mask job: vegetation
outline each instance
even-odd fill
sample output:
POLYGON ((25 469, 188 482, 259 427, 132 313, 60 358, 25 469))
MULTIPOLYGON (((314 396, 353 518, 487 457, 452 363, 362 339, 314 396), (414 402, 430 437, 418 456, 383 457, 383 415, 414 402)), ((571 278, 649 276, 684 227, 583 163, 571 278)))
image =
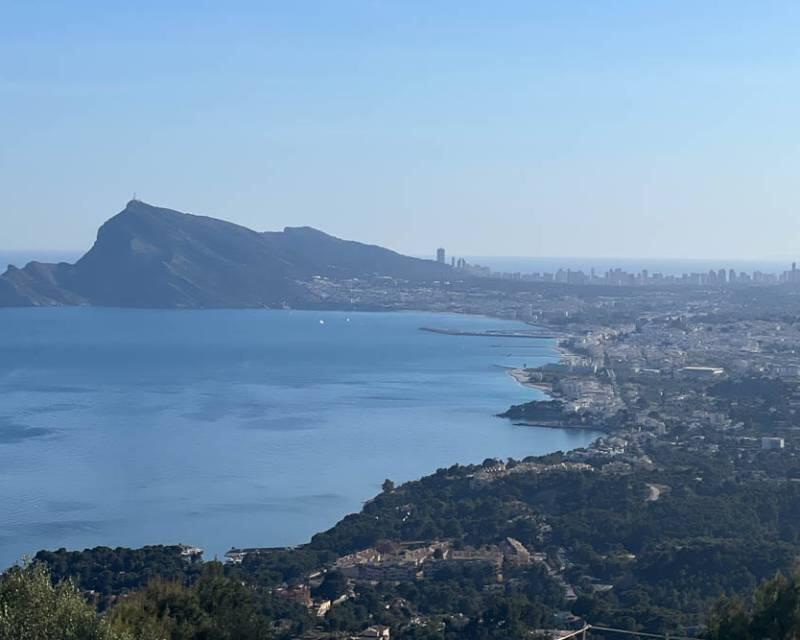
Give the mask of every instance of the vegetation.
MULTIPOLYGON (((618 471, 600 459, 591 461, 594 469, 564 468, 562 453, 523 462, 546 471, 507 472, 487 481, 476 480, 497 461, 475 466, 455 466, 398 487, 388 486, 358 514, 350 515, 303 547, 251 555, 239 566, 188 562, 177 547, 149 547, 138 550, 98 548, 81 552, 40 552, 36 565, 6 573, 4 586, 23 577, 42 587, 43 565, 50 567, 55 585, 51 593, 80 605, 88 625, 95 619, 69 580, 93 600, 104 621, 95 625, 89 639, 106 632, 143 638, 289 638, 314 627, 329 633, 357 632, 369 624, 388 624, 398 638, 498 638, 533 628, 552 625, 557 611, 569 610, 591 622, 651 631, 683 631, 702 625, 714 609, 713 628, 725 633, 766 606, 768 592, 790 593, 797 578, 782 578, 759 589, 753 614, 737 600, 713 608, 721 595, 753 593, 758 583, 789 567, 800 552, 800 483, 737 479, 726 453, 710 455, 666 448, 658 454, 659 464, 618 471), (423 540, 449 540, 454 547, 497 545, 510 536, 547 558, 547 562, 502 567, 502 583, 488 564, 446 565, 422 579, 356 585, 331 568, 336 558, 362 549, 423 540), (321 571, 310 592, 317 601, 344 599, 319 620, 302 602, 281 596, 277 588, 308 584, 309 576, 321 571), (651 485, 667 488, 657 501, 646 499, 651 485), (576 587, 578 600, 564 601, 566 582, 576 587)), ((16 612, 20 600, 5 599, 16 612)), ((510 460, 507 470, 524 464, 510 460)))
POLYGON ((796 569, 789 577, 779 574, 759 586, 748 603, 737 597, 727 598, 719 602, 709 620, 707 636, 710 640, 761 640, 765 638, 776 640, 794 640, 800 637, 800 573, 796 569))
POLYGON ((102 610, 108 606, 110 597, 122 595, 142 588, 155 578, 189 585, 200 574, 202 567, 198 564, 186 562, 181 556, 180 546, 147 546, 140 549, 98 547, 86 552, 68 551, 62 548, 56 551, 39 551, 33 560, 47 565, 55 582, 71 579, 85 591, 95 594, 97 607, 102 610))
POLYGON ((94 610, 84 599, 70 581, 61 581, 54 585, 46 568, 40 564, 29 564, 10 569, 0 576, 0 640, 126 640, 128 636, 116 632, 103 620, 97 617, 94 610))
POLYGON ((111 626, 140 640, 160 640, 166 638, 173 640, 264 640, 271 637, 272 615, 257 591, 224 575, 221 564, 209 563, 198 580, 191 587, 158 579, 150 581, 144 589, 121 601, 110 610, 108 617, 111 626))

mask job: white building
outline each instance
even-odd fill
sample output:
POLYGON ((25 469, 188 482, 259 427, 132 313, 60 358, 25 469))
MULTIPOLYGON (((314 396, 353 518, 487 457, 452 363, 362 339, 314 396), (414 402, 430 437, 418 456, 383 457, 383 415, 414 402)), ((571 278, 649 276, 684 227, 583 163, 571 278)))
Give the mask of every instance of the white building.
POLYGON ((784 439, 780 437, 761 437, 761 446, 762 450, 776 450, 783 449, 785 445, 784 439))

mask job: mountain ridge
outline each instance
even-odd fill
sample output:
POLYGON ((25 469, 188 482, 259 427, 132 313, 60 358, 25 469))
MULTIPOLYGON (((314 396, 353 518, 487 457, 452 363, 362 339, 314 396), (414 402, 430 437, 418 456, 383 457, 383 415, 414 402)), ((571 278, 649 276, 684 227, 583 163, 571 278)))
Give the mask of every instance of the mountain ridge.
POLYGON ((83 305, 156 308, 253 307, 295 306, 310 302, 308 289, 303 285, 315 276, 339 279, 385 276, 414 281, 435 280, 448 277, 451 268, 433 261, 409 257, 385 248, 338 238, 311 227, 286 227, 281 231, 262 232, 216 218, 182 212, 132 200, 118 213, 101 225, 93 246, 73 264, 30 262, 21 269, 11 266, 0 278, 0 306, 42 306, 83 305))

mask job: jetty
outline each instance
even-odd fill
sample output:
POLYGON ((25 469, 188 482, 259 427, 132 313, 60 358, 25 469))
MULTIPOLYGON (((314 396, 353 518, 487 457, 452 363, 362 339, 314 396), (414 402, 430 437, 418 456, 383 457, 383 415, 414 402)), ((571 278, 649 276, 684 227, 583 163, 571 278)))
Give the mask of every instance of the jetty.
POLYGON ((488 330, 480 331, 430 327, 420 327, 421 331, 445 335, 458 336, 486 337, 499 338, 551 339, 555 339, 563 337, 563 335, 534 329, 530 330, 522 330, 518 329, 510 330, 488 330))

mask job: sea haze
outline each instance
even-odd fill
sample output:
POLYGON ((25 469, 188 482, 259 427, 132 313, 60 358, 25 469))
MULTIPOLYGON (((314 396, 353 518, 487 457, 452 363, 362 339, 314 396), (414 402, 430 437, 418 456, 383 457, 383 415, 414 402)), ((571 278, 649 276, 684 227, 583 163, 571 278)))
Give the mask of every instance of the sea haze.
POLYGON ((234 546, 268 546, 304 543, 314 532, 328 528, 378 491, 384 478, 402 482, 456 463, 479 462, 490 456, 520 457, 587 445, 597 433, 514 426, 494 414, 540 393, 517 385, 502 368, 554 360, 553 341, 446 336, 418 331, 422 325, 474 330, 515 327, 513 323, 477 317, 415 313, 353 313, 281 311, 146 311, 86 308, 0 310, 0 560, 3 567, 41 548, 190 543, 204 547, 209 558, 234 546))

